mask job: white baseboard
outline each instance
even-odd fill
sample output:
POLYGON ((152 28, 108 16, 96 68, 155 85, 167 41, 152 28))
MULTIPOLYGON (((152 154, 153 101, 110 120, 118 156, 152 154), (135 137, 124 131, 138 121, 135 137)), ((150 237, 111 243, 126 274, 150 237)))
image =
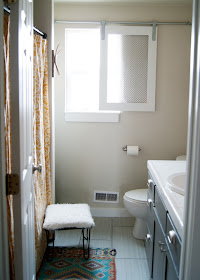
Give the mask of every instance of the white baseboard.
POLYGON ((91 208, 91 212, 92 216, 97 217, 131 217, 131 216, 125 208, 91 208))

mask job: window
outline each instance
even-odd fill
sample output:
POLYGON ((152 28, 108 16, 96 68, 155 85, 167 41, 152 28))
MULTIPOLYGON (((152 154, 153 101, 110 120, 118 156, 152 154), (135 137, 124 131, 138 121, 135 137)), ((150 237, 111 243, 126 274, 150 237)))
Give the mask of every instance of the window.
POLYGON ((66 111, 79 112, 94 112, 99 110, 99 78, 100 56, 100 34, 99 29, 66 29, 65 39, 66 41, 66 105, 66 111))
POLYGON ((65 116, 66 121, 109 121, 114 122, 119 120, 119 111, 155 111, 155 91, 156 69, 156 41, 152 41, 152 27, 106 26, 105 33, 105 40, 101 40, 100 35, 100 29, 87 29, 83 28, 79 29, 72 29, 67 28, 65 32, 66 54, 66 73, 65 116))
POLYGON ((156 41, 152 41, 152 27, 148 27, 114 26, 107 26, 105 34, 105 40, 101 41, 101 51, 102 60, 101 58, 100 93, 100 108, 107 110, 134 111, 155 111, 155 96, 156 74, 156 41))

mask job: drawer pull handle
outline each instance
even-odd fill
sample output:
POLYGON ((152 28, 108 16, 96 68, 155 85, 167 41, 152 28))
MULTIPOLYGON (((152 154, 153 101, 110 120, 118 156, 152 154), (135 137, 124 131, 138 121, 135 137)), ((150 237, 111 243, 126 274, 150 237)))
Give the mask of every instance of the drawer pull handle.
POLYGON ((151 187, 151 183, 152 185, 153 183, 152 179, 148 179, 147 186, 150 187, 151 187))
POLYGON ((147 206, 151 206, 152 202, 153 203, 152 199, 147 199, 147 206))
POLYGON ((164 248, 163 244, 161 247, 160 245, 160 249, 161 253, 168 251, 164 248))
POLYGON ((170 230, 172 231, 169 231, 169 235, 167 236, 169 243, 175 245, 176 241, 176 234, 174 230, 170 230))
POLYGON ((146 243, 147 242, 150 242, 151 240, 151 235, 149 234, 147 234, 145 238, 146 243))

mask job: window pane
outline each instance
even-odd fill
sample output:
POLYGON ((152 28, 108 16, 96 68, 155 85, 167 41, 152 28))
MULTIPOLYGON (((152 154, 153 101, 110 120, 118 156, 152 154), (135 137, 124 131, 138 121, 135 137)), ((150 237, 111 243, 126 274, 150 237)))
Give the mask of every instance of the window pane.
POLYGON ((108 46, 107 79, 107 103, 147 103, 147 88, 148 54, 148 35, 128 35, 112 34, 108 34, 108 46))
POLYGON ((100 48, 100 37, 98 29, 66 29, 66 96, 66 111, 97 111, 99 106, 99 70, 100 48))

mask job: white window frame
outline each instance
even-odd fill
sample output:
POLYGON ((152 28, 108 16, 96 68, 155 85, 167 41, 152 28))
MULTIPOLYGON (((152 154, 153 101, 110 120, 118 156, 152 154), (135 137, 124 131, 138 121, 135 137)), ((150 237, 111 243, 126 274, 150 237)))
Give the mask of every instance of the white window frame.
MULTIPOLYGON (((68 122, 97 122, 104 123, 109 122, 107 123, 119 122, 120 111, 116 111, 115 112, 102 110, 92 111, 73 111, 67 110, 67 91, 66 93, 67 88, 66 83, 66 78, 65 80, 65 121, 68 122)), ((96 27, 92 26, 88 26, 86 27, 82 25, 79 25, 75 28, 67 27, 65 30, 65 35, 66 33, 66 29, 91 29, 98 29, 100 32, 100 26, 96 27)), ((66 71, 66 55, 65 57, 65 71, 66 71)), ((66 44, 66 35, 65 36, 65 46, 66 44)), ((101 38, 99 36, 99 43, 100 45, 100 40, 101 38)), ((65 72, 65 76, 66 76, 66 72, 65 72)))
MULTIPOLYGON (((100 45, 100 75, 99 94, 99 111, 91 112, 83 112, 67 111, 65 105, 65 121, 68 122, 119 122, 119 116, 122 111, 155 111, 155 101, 156 79, 156 67, 157 45, 157 40, 153 41, 152 36, 153 31, 153 27, 149 26, 122 26, 116 25, 114 26, 105 26, 105 40, 101 40, 100 45), (147 103, 107 103, 107 52, 108 34, 138 35, 148 35, 148 58, 147 99, 147 103)), ((82 25, 78 27, 85 29, 82 25)))
POLYGON ((119 122, 119 117, 120 113, 119 111, 113 112, 109 111, 105 111, 87 112, 79 112, 65 111, 65 121, 68 122, 91 122, 110 123, 119 122))
POLYGON ((105 26, 105 40, 101 40, 100 69, 100 85, 99 102, 99 106, 100 110, 105 110, 134 111, 155 111, 155 101, 156 79, 156 67, 157 45, 157 40, 153 41, 152 37, 153 27, 147 26, 105 26), (148 35, 148 52, 147 89, 147 103, 107 103, 107 69, 108 47, 108 34, 137 35, 148 35))

